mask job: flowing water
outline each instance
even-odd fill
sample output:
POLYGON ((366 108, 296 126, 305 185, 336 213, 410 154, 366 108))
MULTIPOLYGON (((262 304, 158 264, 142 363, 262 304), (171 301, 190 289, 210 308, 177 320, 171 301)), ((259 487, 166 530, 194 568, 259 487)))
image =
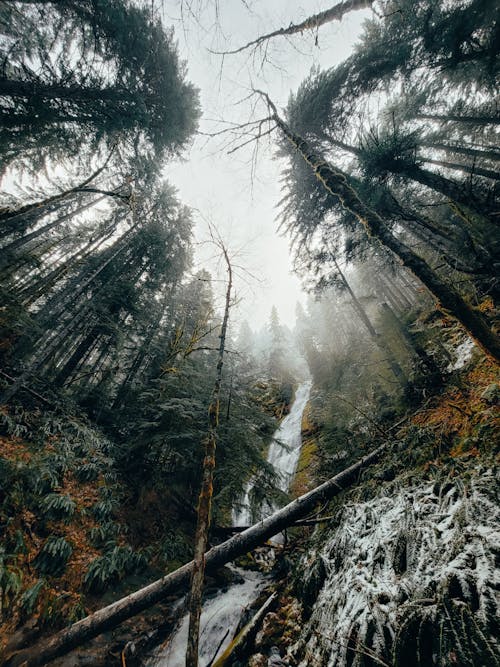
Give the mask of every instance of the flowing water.
MULTIPOLYGON (((219 591, 214 597, 207 599, 203 606, 200 630, 200 667, 206 667, 223 652, 233 638, 245 608, 255 600, 267 581, 263 574, 230 566, 238 581, 225 590, 219 591)), ((280 486, 283 491, 287 490, 295 472, 300 453, 301 443, 301 427, 302 415, 310 393, 311 382, 303 382, 298 388, 289 414, 283 420, 273 439, 269 451, 268 460, 280 474, 280 486)), ((188 628, 188 616, 186 615, 166 646, 158 650, 155 657, 148 663, 149 667, 183 667, 185 656, 188 628)), ((242 509, 232 514, 235 525, 250 525, 250 511, 248 505, 248 497, 251 487, 251 481, 246 490, 242 509)))

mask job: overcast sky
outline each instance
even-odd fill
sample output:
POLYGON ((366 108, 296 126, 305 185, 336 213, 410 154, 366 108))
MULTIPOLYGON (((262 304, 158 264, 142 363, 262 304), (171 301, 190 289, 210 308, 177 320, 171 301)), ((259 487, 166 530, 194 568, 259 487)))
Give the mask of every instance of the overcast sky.
MULTIPOLYGON (((219 0, 216 16, 217 0, 184 0, 181 10, 181 0, 163 0, 162 17, 166 25, 174 26, 181 56, 187 63, 189 79, 199 88, 203 116, 200 127, 202 132, 215 132, 225 127, 224 121, 242 122, 251 116, 251 102, 242 102, 252 86, 266 91, 280 109, 286 105, 290 92, 295 90, 313 66, 330 67, 348 56, 360 32, 363 20, 371 14, 367 11, 354 12, 341 21, 320 28, 317 46, 312 32, 289 39, 277 38, 268 44, 266 63, 262 62, 263 50, 222 57, 211 54, 209 50, 226 50, 237 47, 260 35, 301 20, 331 6, 335 2, 284 0, 219 0)), ((252 163, 253 145, 228 156, 221 139, 197 138, 183 163, 170 163, 165 171, 166 176, 178 189, 182 200, 196 210, 196 241, 207 239, 208 220, 215 224, 232 253, 238 255, 234 262, 242 267, 237 285, 239 304, 235 317, 248 320, 252 328, 258 328, 268 321, 272 304, 276 305, 282 322, 294 326, 296 301, 304 301, 298 278, 292 274, 287 239, 277 235, 276 206, 280 198, 280 163, 273 159, 273 138, 262 140, 257 161, 252 163)), ((224 275, 217 271, 213 250, 203 244, 198 247, 196 262, 210 270, 220 281, 224 275)), ((263 104, 253 117, 263 116, 267 113, 263 104)))

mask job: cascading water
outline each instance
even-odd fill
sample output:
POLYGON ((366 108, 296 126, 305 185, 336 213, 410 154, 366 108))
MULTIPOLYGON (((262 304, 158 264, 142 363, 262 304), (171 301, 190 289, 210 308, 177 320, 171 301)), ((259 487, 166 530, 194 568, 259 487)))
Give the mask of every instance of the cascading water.
MULTIPOLYGON (((255 600, 266 581, 264 575, 239 568, 231 567, 234 573, 239 577, 239 581, 206 601, 203 606, 200 630, 200 667, 205 667, 213 662, 215 658, 222 654, 233 638, 244 609, 255 600)), ((299 385, 294 402, 289 413, 282 422, 274 437, 269 450, 268 460, 280 475, 280 488, 286 492, 294 475, 301 449, 301 427, 302 415, 310 394, 311 382, 307 381, 299 385)), ((165 648, 161 648, 153 659, 147 664, 151 667, 180 667, 184 665, 188 628, 188 616, 186 615, 165 648)), ((232 514, 235 525, 250 525, 250 510, 248 506, 248 497, 252 487, 250 482, 246 490, 242 509, 232 514)))
MULTIPOLYGON (((279 486, 282 491, 287 491, 293 478, 299 458, 302 441, 301 436, 301 426, 303 411, 308 400, 311 388, 311 381, 300 383, 289 414, 283 420, 280 426, 274 435, 269 449, 268 460, 279 474, 279 486)), ((247 526, 252 524, 249 497, 252 487, 252 480, 247 486, 241 508, 233 511, 233 524, 237 526, 247 526)), ((272 512, 274 508, 270 505, 267 511, 263 510, 260 518, 264 518, 272 512)))

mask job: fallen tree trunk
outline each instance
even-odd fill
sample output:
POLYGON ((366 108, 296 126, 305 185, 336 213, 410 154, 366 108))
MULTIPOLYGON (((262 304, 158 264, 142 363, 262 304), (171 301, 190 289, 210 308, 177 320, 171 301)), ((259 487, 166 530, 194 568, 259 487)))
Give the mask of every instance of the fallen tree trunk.
MULTIPOLYGON (((287 528, 291 528, 309 526, 317 525, 317 524, 329 521, 335 518, 334 516, 327 516, 323 517, 299 520, 287 526, 287 528)), ((217 527, 213 529, 213 532, 218 535, 224 535, 234 533, 241 533, 250 528, 252 526, 230 526, 226 527, 217 527)))
MULTIPOLYGON (((32 667, 46 664, 58 657, 66 654, 76 647, 121 623, 155 604, 182 586, 188 587, 193 566, 193 561, 143 588, 95 612, 51 637, 8 657, 3 664, 12 667, 32 667)), ((209 573, 256 547, 303 517, 311 513, 319 503, 332 499, 355 482, 363 469, 378 461, 388 446, 386 442, 340 473, 316 488, 296 499, 267 518, 209 550, 206 554, 206 572, 209 573)))

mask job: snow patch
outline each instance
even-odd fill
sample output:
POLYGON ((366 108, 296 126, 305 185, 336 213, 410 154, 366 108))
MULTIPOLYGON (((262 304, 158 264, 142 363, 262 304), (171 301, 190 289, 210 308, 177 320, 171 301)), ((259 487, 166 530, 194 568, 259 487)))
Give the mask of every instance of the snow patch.
MULTIPOLYGON (((320 552, 326 571, 326 578, 313 609, 311 617, 292 653, 301 658, 300 667, 315 665, 334 667, 365 665, 363 654, 371 656, 376 664, 392 663, 392 650, 403 628, 408 627, 416 613, 434 623, 443 607, 466 606, 474 611, 474 623, 481 623, 486 653, 491 650, 490 664, 494 664, 494 652, 499 650, 494 637, 485 635, 493 617, 499 610, 499 602, 493 591, 500 582, 493 555, 500 545, 500 510, 494 501, 496 480, 491 470, 475 477, 467 489, 459 481, 443 485, 415 483, 405 488, 391 490, 391 496, 381 495, 368 502, 348 505, 344 508, 341 523, 320 552)), ((418 664, 441 664, 442 658, 432 653, 429 661, 418 664)))

